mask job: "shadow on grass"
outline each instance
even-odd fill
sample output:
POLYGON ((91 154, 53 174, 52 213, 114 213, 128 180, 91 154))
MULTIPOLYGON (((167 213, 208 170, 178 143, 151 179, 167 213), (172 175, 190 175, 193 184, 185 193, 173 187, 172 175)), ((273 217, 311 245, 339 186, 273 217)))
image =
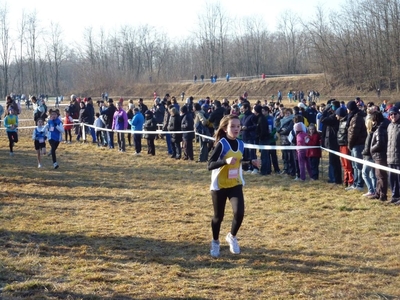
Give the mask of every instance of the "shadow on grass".
MULTIPOLYGON (((21 257, 27 252, 27 248, 35 249, 37 257, 69 257, 87 261, 88 265, 99 265, 98 260, 123 267, 133 263, 146 264, 157 264, 170 266, 177 265, 187 270, 207 269, 211 268, 222 270, 244 267, 257 272, 267 272, 276 271, 286 273, 301 273, 313 276, 328 275, 340 273, 352 273, 388 276, 394 279, 399 276, 400 272, 398 268, 388 269, 369 267, 363 267, 351 264, 356 260, 362 260, 361 256, 349 254, 342 255, 337 253, 333 255, 315 251, 310 252, 293 250, 242 248, 242 254, 237 256, 228 254, 228 246, 221 247, 221 259, 212 259, 208 253, 208 244, 187 241, 177 242, 172 242, 132 236, 114 237, 57 234, 45 233, 34 233, 23 231, 11 231, 1 230, 0 235, 0 247, 6 251, 9 257, 21 257)), ((35 277, 35 271, 27 272, 13 270, 13 267, 3 264, 0 270, 0 288, 15 282, 23 282, 35 277)), ((94 295, 76 295, 80 298, 84 299, 88 298, 97 299, 94 295)), ((11 292, 10 295, 17 296, 26 291, 11 292)), ((112 273, 112 267, 108 269, 103 267, 102 271, 112 273)), ((44 295, 53 296, 50 291, 41 291, 44 295)), ((131 299, 128 297, 120 296, 120 299, 131 299)), ((66 297, 67 293, 60 298, 66 297)))
MULTIPOLYGON (((171 173, 171 169, 176 169, 174 180, 178 180, 184 184, 192 183, 192 168, 197 165, 186 163, 179 163, 175 161, 165 160, 164 164, 155 166, 150 162, 137 167, 130 159, 130 154, 117 164, 111 165, 104 167, 101 160, 102 156, 97 160, 88 160, 82 165, 75 161, 74 156, 79 154, 66 153, 61 150, 57 150, 57 158, 60 167, 56 170, 53 169, 51 157, 42 157, 42 163, 43 167, 38 170, 34 150, 30 151, 22 149, 15 151, 15 156, 8 159, 2 160, 0 172, 0 183, 10 184, 18 186, 30 184, 41 185, 47 188, 53 188, 66 187, 71 189, 81 187, 90 187, 110 189, 147 189, 152 190, 153 188, 148 186, 147 181, 157 181, 158 188, 170 189, 171 184, 167 179, 171 173)), ((0 157, 8 157, 8 151, 2 149, 0 152, 0 157)), ((132 158, 147 161, 149 158, 144 155, 140 157, 134 157, 132 154, 132 158)), ((111 149, 109 154, 114 155, 121 154, 111 149)), ((203 171, 208 175, 205 166, 203 171)))

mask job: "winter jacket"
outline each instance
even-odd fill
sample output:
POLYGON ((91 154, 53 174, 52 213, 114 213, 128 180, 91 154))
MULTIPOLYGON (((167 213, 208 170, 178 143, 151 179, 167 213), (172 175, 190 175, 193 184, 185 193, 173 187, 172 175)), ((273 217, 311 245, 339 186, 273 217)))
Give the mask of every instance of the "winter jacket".
POLYGON ((400 165, 400 120, 399 120, 395 123, 391 122, 388 126, 387 131, 388 136, 387 155, 387 163, 390 165, 400 165))
POLYGON ((374 132, 372 137, 370 151, 372 157, 375 162, 379 161, 380 162, 386 163, 387 161, 387 155, 388 147, 387 149, 388 141, 388 134, 387 130, 388 126, 391 122, 385 118, 382 122, 374 132))
POLYGON ((373 133, 372 131, 368 133, 366 139, 365 138, 365 143, 364 148, 362 152, 363 158, 364 160, 368 160, 372 158, 370 150, 371 144, 373 133))
POLYGON ((143 130, 144 122, 144 117, 140 112, 136 112, 133 117, 131 121, 129 122, 131 126, 131 130, 134 132, 135 131, 141 131, 143 130))
POLYGON ((169 122, 170 118, 170 114, 169 109, 165 109, 163 123, 163 131, 168 131, 169 122))
POLYGON ((87 123, 91 125, 95 124, 94 123, 94 119, 95 111, 93 105, 94 104, 89 103, 86 105, 87 119, 87 123))
MULTIPOLYGON (((316 132, 315 134, 309 135, 309 139, 310 140, 306 141, 306 146, 320 146, 321 140, 320 134, 316 132)), ((306 157, 321 157, 321 148, 311 148, 306 150, 306 157)))
POLYGON ((82 123, 89 124, 88 121, 89 117, 88 119, 88 112, 86 108, 87 107, 84 107, 80 109, 79 114, 79 122, 82 123))
POLYGON ((269 127, 267 118, 262 114, 259 114, 257 117, 256 137, 256 141, 257 139, 260 143, 262 141, 266 142, 269 142, 270 138, 269 133, 269 127))
MULTIPOLYGON (((178 112, 174 115, 171 115, 169 119, 168 127, 168 131, 172 131, 170 132, 177 131, 181 131, 181 118, 178 112)), ((171 133, 171 141, 177 143, 182 141, 182 133, 171 133)))
MULTIPOLYGON (((299 146, 306 146, 307 141, 309 141, 309 135, 307 133, 303 132, 300 132, 296 134, 296 145, 299 146)), ((299 149, 295 150, 299 153, 299 152, 303 152, 306 153, 306 149, 299 149)))
POLYGON ((336 151, 340 150, 339 149, 339 146, 337 138, 337 134, 339 127, 339 122, 336 118, 335 114, 329 114, 329 110, 324 110, 322 116, 320 120, 323 125, 322 132, 322 138, 321 142, 323 147, 336 151))
MULTIPOLYGON (((149 117, 145 119, 144 126, 144 130, 147 131, 156 131, 157 129, 157 122, 156 118, 152 115, 149 116, 149 117)), ((156 136, 156 134, 145 134, 142 136, 146 139, 150 139, 149 140, 153 139, 154 140, 156 136)))
POLYGON ((106 122, 106 126, 109 130, 110 129, 112 128, 113 118, 114 114, 116 110, 116 107, 112 104, 110 104, 106 109, 101 112, 101 115, 104 115, 104 119, 106 122))
POLYGON ((256 136, 257 122, 258 121, 256 116, 249 110, 247 110, 241 120, 241 126, 245 126, 247 128, 246 129, 242 131, 242 138, 244 142, 252 140, 255 140, 256 136))
POLYGON ((225 113, 225 108, 221 107, 218 107, 210 114, 209 119, 209 123, 210 121, 213 125, 214 130, 217 130, 219 126, 220 122, 223 117, 225 113))
POLYGON ((62 134, 64 131, 63 125, 61 121, 57 118, 54 120, 49 119, 46 125, 46 129, 48 134, 47 136, 48 140, 61 141, 62 141, 62 134))
POLYGON ((357 111, 355 112, 351 112, 348 116, 348 122, 347 120, 348 128, 348 145, 349 149, 353 149, 356 146, 363 145, 365 144, 365 140, 367 136, 367 132, 365 124, 364 115, 365 114, 361 111, 357 111))
POLYGON ((192 131, 194 132, 184 133, 183 134, 183 140, 187 141, 189 140, 193 140, 195 136, 194 131, 194 121, 192 113, 189 112, 184 114, 181 117, 181 130, 184 131, 192 131))
POLYGON ((166 110, 164 105, 161 103, 154 107, 154 117, 155 117, 158 124, 163 124, 165 113, 166 110))
POLYGON ((289 135, 292 130, 294 125, 293 118, 289 119, 288 118, 286 123, 285 121, 283 124, 282 119, 280 125, 278 132, 280 136, 280 142, 282 146, 286 146, 291 144, 288 138, 289 135))
POLYGON ((129 124, 129 120, 133 120, 132 119, 134 115, 133 111, 134 110, 130 109, 127 111, 128 125, 127 129, 129 130, 131 129, 131 125, 129 124))
POLYGON ((118 110, 116 110, 113 117, 112 129, 115 130, 126 130, 128 126, 128 118, 126 112, 122 109, 118 110))
POLYGON ((339 121, 339 125, 337 133, 337 139, 339 146, 347 146, 348 144, 348 140, 347 136, 348 136, 346 125, 347 121, 347 116, 345 117, 340 119, 339 121))

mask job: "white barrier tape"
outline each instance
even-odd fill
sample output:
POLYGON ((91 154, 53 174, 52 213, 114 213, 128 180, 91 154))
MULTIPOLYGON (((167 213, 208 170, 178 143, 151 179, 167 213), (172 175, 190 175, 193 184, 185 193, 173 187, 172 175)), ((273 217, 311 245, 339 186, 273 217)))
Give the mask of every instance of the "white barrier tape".
POLYGON ((178 134, 188 133, 195 132, 193 131, 164 131, 160 130, 152 131, 148 131, 140 130, 142 131, 122 130, 115 130, 104 128, 95 127, 95 126, 87 124, 81 123, 82 126, 86 126, 92 128, 94 128, 101 131, 105 131, 121 133, 140 134, 173 134, 180 133, 178 134))
POLYGON ((400 170, 394 169, 384 166, 365 160, 353 157, 353 156, 348 155, 335 151, 322 147, 321 148, 321 149, 334 154, 341 157, 345 158, 351 161, 354 161, 361 164, 370 166, 371 167, 387 171, 388 172, 399 174, 400 174, 400 170))
MULTIPOLYGON (((365 160, 361 159, 335 151, 319 146, 283 146, 261 145, 257 145, 244 143, 244 147, 249 149, 264 150, 290 150, 309 149, 313 149, 320 148, 325 151, 332 153, 340 157, 365 165, 383 170, 389 172, 400 174, 400 170, 394 169, 384 166, 365 160)), ((184 133, 189 133, 194 131, 172 131, 174 132, 158 130, 154 131, 143 131, 121 130, 114 130, 103 128, 98 128, 92 125, 89 125, 84 123, 80 123, 79 126, 85 126, 93 128, 97 128, 99 130, 104 131, 135 134, 161 134, 184 133)), ((215 140, 215 138, 201 134, 195 133, 196 135, 206 139, 215 140)), ((33 129, 37 126, 28 126, 26 127, 18 127, 18 129, 33 129)), ((6 128, 2 127, 1 129, 5 130, 6 128)), ((73 125, 78 125, 77 123, 73 125)), ((83 130, 83 135, 85 132, 83 130)))
MULTIPOLYGON (((18 125, 17 129, 33 129, 37 127, 35 126, 31 126, 19 127, 18 125)), ((7 129, 5 127, 1 127, 0 129, 5 130, 7 129)))
MULTIPOLYGON (((245 148, 261 150, 292 150, 309 149, 322 148, 319 146, 285 146, 267 145, 263 145, 249 144, 245 143, 244 146, 245 148)), ((215 138, 208 136, 196 133, 194 133, 198 136, 215 141, 215 138)))
MULTIPOLYGON (((32 119, 18 119, 18 122, 26 121, 30 121, 34 122, 34 120, 32 119)), ((0 122, 4 122, 4 120, 0 120, 0 122)))

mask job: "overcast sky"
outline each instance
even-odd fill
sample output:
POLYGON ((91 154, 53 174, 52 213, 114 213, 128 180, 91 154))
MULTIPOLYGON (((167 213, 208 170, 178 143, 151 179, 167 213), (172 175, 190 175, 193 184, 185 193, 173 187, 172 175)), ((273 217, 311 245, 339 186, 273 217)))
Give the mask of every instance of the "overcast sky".
POLYGON ((219 3, 229 17, 262 16, 269 30, 274 31, 279 18, 285 10, 290 10, 295 12, 303 18, 310 18, 319 4, 325 11, 338 10, 347 0, 250 0, 246 1, 232 0, 207 1, 203 0, 68 0, 64 1, 54 0, 0 0, 0 4, 8 6, 11 27, 16 27, 21 18, 22 12, 29 13, 36 11, 39 20, 39 25, 44 27, 52 21, 59 23, 67 40, 72 41, 79 41, 83 35, 84 28, 91 27, 95 29, 103 28, 106 32, 114 30, 128 24, 133 26, 149 24, 168 34, 172 38, 184 38, 194 31, 198 15, 205 11, 206 3, 219 3))

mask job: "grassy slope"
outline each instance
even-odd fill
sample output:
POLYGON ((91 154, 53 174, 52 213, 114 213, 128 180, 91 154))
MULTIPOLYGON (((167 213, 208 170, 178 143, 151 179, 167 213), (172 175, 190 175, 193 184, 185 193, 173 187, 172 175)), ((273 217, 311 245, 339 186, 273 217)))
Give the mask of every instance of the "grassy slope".
MULTIPOLYGON (((193 96, 197 99, 201 97, 209 96, 213 99, 220 99, 227 97, 232 100, 243 94, 244 91, 248 91, 250 100, 257 100, 270 99, 272 94, 276 95, 278 90, 282 90, 284 97, 289 90, 302 90, 306 92, 309 90, 318 90, 321 94, 321 99, 325 101, 333 97, 346 102, 353 99, 357 96, 361 97, 366 101, 377 101, 376 93, 373 91, 363 90, 359 90, 354 87, 349 87, 341 85, 327 85, 324 75, 308 75, 310 76, 287 77, 279 78, 255 79, 247 81, 238 81, 238 80, 227 82, 222 80, 214 84, 207 82, 194 84, 190 82, 156 84, 138 84, 130 88, 123 88, 107 91, 114 97, 124 96, 125 98, 134 97, 152 98, 154 90, 161 96, 168 92, 171 96, 176 96, 179 102, 181 92, 185 90, 185 97, 193 96)), ((393 91, 382 90, 381 98, 394 102, 398 99, 397 94, 393 91)), ((87 91, 82 94, 91 96, 100 94, 100 91, 87 91)))

